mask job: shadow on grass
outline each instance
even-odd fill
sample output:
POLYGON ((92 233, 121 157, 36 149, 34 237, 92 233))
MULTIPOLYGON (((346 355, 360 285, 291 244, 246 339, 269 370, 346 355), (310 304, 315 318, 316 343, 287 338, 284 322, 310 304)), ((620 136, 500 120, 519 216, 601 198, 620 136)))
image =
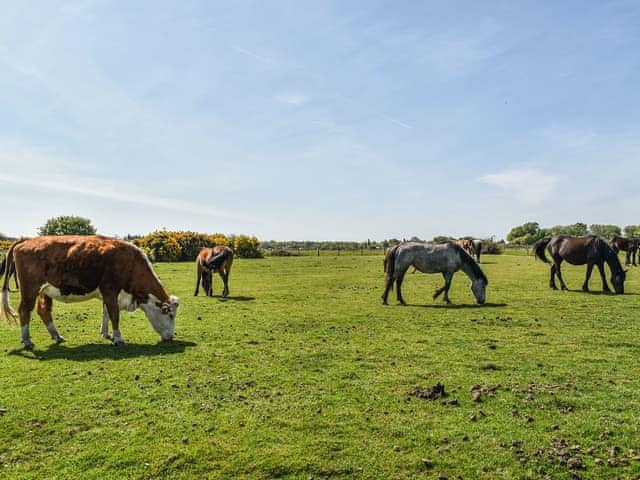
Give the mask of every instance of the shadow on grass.
MULTIPOLYGON (((617 294, 613 292, 608 292, 600 290, 590 290, 585 292, 581 289, 569 289, 568 292, 585 294, 588 295, 601 296, 599 295, 606 296, 635 296, 640 295, 639 293, 626 292, 622 294, 617 294)), ((562 291, 559 288, 558 291, 562 291)))
POLYGON ((221 301, 238 301, 242 302, 255 300, 255 297, 245 296, 230 296, 225 298, 223 297, 219 297, 217 298, 221 301))
POLYGON ((408 304, 405 306, 412 307, 430 308, 439 309, 455 309, 478 308, 501 308, 509 305, 505 303, 492 303, 488 302, 482 305, 476 304, 437 304, 408 304))
POLYGON ((187 347, 196 347, 196 342, 175 341, 159 342, 155 345, 149 344, 140 344, 130 343, 117 347, 109 343, 94 343, 68 347, 64 344, 52 344, 44 349, 37 349, 30 351, 23 349, 14 349, 7 354, 21 356, 27 359, 36 360, 51 360, 62 359, 82 362, 100 359, 125 359, 146 356, 153 356, 183 353, 187 347))

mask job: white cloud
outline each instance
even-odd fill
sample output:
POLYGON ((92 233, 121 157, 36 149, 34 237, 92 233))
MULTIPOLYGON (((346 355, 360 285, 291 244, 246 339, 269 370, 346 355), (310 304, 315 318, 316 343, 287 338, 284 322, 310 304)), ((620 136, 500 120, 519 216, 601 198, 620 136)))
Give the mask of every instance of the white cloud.
POLYGON ((531 168, 514 168, 498 173, 487 174, 479 178, 482 182, 500 187, 508 194, 523 202, 530 204, 540 204, 552 194, 558 182, 558 178, 554 176, 545 174, 538 170, 531 168))
POLYGON ((292 105, 301 105, 307 102, 308 100, 306 96, 298 92, 281 92, 274 97, 279 102, 280 102, 292 105))

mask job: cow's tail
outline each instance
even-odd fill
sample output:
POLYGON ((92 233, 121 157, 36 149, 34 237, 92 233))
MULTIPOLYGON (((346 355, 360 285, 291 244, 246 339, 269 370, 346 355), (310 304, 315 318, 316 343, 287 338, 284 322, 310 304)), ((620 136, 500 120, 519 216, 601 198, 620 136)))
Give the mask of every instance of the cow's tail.
POLYGON ((0 292, 0 318, 4 319, 7 323, 11 320, 16 321, 18 317, 16 312, 14 311, 9 303, 9 282, 11 275, 15 268, 13 250, 15 245, 14 243, 9 250, 5 259, 5 268, 2 289, 0 292))
POLYGON ((537 241, 533 244, 533 248, 535 256, 541 260, 546 263, 550 263, 545 254, 545 249, 549 243, 552 238, 543 238, 537 241))

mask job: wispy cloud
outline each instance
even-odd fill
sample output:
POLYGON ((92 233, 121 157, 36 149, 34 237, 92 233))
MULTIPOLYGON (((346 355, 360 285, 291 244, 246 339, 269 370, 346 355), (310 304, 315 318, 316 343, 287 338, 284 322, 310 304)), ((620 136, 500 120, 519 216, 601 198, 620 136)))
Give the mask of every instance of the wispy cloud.
POLYGON ((276 95, 275 98, 278 102, 280 102, 292 105, 301 105, 307 102, 308 98, 304 94, 297 92, 281 92, 276 95))
POLYGON ((208 205, 200 205, 195 203, 182 201, 170 198, 139 193, 99 181, 93 178, 83 177, 58 176, 36 177, 22 176, 0 173, 0 183, 5 183, 25 186, 37 189, 54 191, 96 197, 123 202, 149 206, 163 209, 223 218, 250 220, 249 218, 217 210, 208 205))
POLYGON ((380 112, 375 112, 378 116, 406 129, 411 129, 414 128, 410 125, 394 118, 390 116, 380 112))
POLYGON ((553 192, 558 182, 558 178, 554 176, 545 174, 538 170, 531 168, 514 168, 498 173, 487 174, 479 178, 482 182, 499 187, 508 194, 519 200, 529 204, 540 204, 553 192))
POLYGON ((250 57, 263 63, 271 63, 272 61, 270 58, 262 56, 249 50, 235 46, 234 49, 236 52, 246 56, 250 57))

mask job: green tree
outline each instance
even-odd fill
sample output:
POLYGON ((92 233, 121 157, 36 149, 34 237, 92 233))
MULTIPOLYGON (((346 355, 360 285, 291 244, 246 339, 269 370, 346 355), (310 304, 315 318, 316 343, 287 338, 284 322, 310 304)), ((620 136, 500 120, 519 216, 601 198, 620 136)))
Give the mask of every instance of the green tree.
POLYGON ((48 220, 43 226, 39 228, 38 233, 43 236, 48 235, 69 235, 73 234, 78 235, 92 235, 96 233, 95 227, 91 225, 90 220, 79 216, 59 216, 48 220))
POLYGON ((543 237, 545 232, 540 228, 538 222, 528 222, 520 226, 513 227, 507 235, 507 242, 518 245, 531 245, 543 237))
POLYGON ((625 236, 632 237, 640 237, 640 225, 629 225, 624 227, 623 231, 625 235, 625 236))
POLYGON ((621 236, 621 228, 615 225, 605 224, 592 224, 589 229, 592 234, 596 235, 608 240, 616 236, 621 236))
POLYGON ((544 236, 552 236, 560 234, 575 236, 583 236, 588 234, 588 228, 586 224, 579 222, 576 223, 571 225, 558 225, 548 228, 543 229, 544 236))

